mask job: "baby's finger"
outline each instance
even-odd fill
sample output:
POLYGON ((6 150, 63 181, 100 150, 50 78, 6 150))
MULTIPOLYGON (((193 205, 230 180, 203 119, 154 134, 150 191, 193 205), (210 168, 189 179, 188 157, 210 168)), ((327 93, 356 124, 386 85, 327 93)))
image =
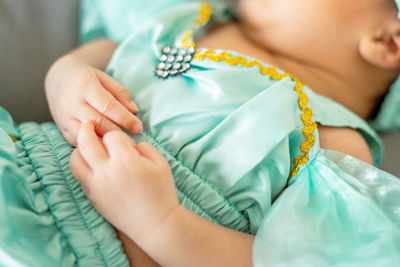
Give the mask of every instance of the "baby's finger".
POLYGON ((147 158, 153 162, 157 164, 168 164, 168 163, 164 157, 159 151, 159 150, 149 143, 147 142, 143 142, 136 145, 136 150, 143 156, 147 158))
POLYGON ((114 131, 108 133, 103 137, 103 141, 104 145, 109 153, 110 157, 117 157, 133 155, 139 155, 135 148, 136 143, 134 139, 125 133, 121 131, 118 132, 114 131))
POLYGON ((67 127, 65 127, 61 128, 63 134, 66 140, 74 147, 78 146, 77 145, 77 133, 78 133, 81 122, 77 119, 74 118, 70 118, 67 123, 67 127))
POLYGON ((75 177, 81 184, 86 194, 88 194, 89 193, 87 189, 90 188, 90 180, 93 174, 92 170, 82 156, 79 150, 80 149, 75 149, 71 155, 69 164, 72 173, 75 177))
POLYGON ((86 122, 82 123, 78 133, 78 137, 77 138, 78 142, 78 146, 80 153, 84 159, 93 170, 97 165, 102 164, 109 158, 106 151, 95 132, 94 125, 89 121, 86 122))
POLYGON ((142 129, 142 124, 139 119, 128 110, 119 102, 107 91, 100 87, 99 90, 90 90, 86 97, 86 101, 95 109, 102 114, 117 124, 125 128, 134 133, 140 133, 142 129))
POLYGON ((97 72, 98 77, 103 87, 107 90, 121 103, 130 111, 135 114, 138 110, 137 106, 133 100, 130 93, 129 92, 124 86, 105 73, 101 71, 97 72))
POLYGON ((92 121, 95 127, 95 132, 100 136, 104 136, 107 132, 116 131, 121 131, 120 127, 103 115, 96 110, 91 107, 88 107, 79 112, 81 121, 92 121))

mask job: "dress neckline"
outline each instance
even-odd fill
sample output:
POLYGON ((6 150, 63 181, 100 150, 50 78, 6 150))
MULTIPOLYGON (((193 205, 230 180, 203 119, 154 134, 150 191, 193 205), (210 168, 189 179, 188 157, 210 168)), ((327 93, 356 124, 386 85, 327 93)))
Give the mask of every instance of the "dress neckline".
MULTIPOLYGON (((206 59, 215 62, 223 62, 230 66, 257 67, 261 74, 272 80, 282 80, 289 77, 295 83, 294 90, 299 96, 298 104, 302 113, 301 116, 301 120, 303 124, 302 132, 305 139, 300 146, 301 155, 295 157, 292 162, 292 167, 288 179, 287 186, 290 185, 294 177, 296 177, 302 167, 306 165, 310 159, 310 153, 318 142, 314 134, 317 129, 317 124, 312 120, 313 112, 311 108, 307 106, 308 102, 308 97, 303 91, 303 83, 293 75, 289 73, 281 73, 275 68, 268 65, 266 66, 258 60, 251 60, 250 57, 244 56, 240 56, 239 53, 231 53, 226 50, 220 50, 224 52, 217 53, 216 50, 208 50, 200 49, 194 54, 193 58, 200 61, 206 59)), ((198 17, 193 26, 190 27, 183 35, 183 39, 180 44, 182 48, 186 49, 191 48, 196 48, 196 44, 194 40, 195 33, 209 23, 210 20, 213 13, 213 6, 209 3, 202 2, 198 11, 198 17)))
MULTIPOLYGON (((383 145, 378 135, 373 129, 365 120, 342 104, 316 92, 311 88, 302 84, 303 100, 312 96, 311 103, 306 103, 309 107, 302 108, 304 114, 311 112, 309 120, 315 123, 319 123, 323 125, 334 127, 347 127, 352 128, 360 132, 370 147, 374 160, 375 165, 379 165, 383 157, 383 145), (335 117, 339 114, 340 118, 346 118, 339 122, 336 118, 332 118, 332 113, 326 114, 326 109, 325 105, 315 105, 320 101, 332 107, 336 110, 335 117), (321 113, 330 116, 320 116, 321 113)), ((296 82, 301 82, 294 76, 261 60, 233 50, 223 49, 211 49, 204 46, 198 48, 194 60, 202 61, 206 58, 214 62, 224 62, 230 65, 243 65, 247 67, 257 66, 260 70, 261 74, 267 75, 271 79, 276 80, 279 76, 290 77, 296 82)), ((190 35, 186 33, 185 36, 191 38, 191 45, 196 46, 196 42, 193 40, 198 31, 203 30, 209 23, 212 18, 213 12, 213 6, 209 3, 203 2, 200 7, 199 16, 195 23, 196 25, 190 29, 190 35)), ((303 120, 305 129, 311 123, 303 120)), ((310 129, 311 133, 318 131, 315 124, 315 129, 310 129)), ((312 146, 308 150, 309 153, 316 142, 312 142, 312 146)), ((301 106, 302 99, 299 99, 299 105, 301 106)), ((301 98, 301 94, 298 96, 301 98)), ((308 138, 314 138, 309 136, 308 138)))

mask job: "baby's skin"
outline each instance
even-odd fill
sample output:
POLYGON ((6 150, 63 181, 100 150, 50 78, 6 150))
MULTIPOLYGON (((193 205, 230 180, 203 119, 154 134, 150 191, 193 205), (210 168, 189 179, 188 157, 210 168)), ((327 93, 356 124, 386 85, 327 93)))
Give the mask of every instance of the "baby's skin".
MULTIPOLYGON (((76 178, 80 181, 85 192, 101 214, 118 230, 129 258, 135 258, 131 265, 149 266, 158 264, 165 266, 252 266, 252 250, 254 236, 228 229, 212 223, 191 212, 179 204, 171 171, 166 161, 154 147, 147 143, 136 144, 134 140, 120 130, 120 126, 134 133, 140 133, 143 124, 133 115, 139 110, 125 88, 103 72, 116 46, 112 41, 101 39, 83 46, 60 58, 51 68, 46 79, 46 92, 53 117, 68 141, 77 147, 71 157, 70 166, 76 178), (145 222, 136 218, 146 218, 145 222)), ((259 59, 294 75, 315 91, 340 103, 365 119, 371 116, 391 83, 398 77, 400 65, 400 22, 397 18, 397 8, 392 0, 367 0, 359 1, 337 0, 239 0, 238 5, 239 21, 216 26, 210 29, 204 38, 196 41, 198 47, 233 50, 259 59)), ((319 127, 320 147, 341 151, 372 164, 372 157, 367 144, 359 132, 346 128, 319 127)))

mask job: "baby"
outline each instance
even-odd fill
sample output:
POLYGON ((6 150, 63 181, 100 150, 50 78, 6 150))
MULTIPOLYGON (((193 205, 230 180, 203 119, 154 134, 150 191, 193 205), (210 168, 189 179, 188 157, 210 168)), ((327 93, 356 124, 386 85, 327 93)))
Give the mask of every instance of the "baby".
POLYGON ((347 266, 395 266, 400 260, 400 180, 373 167, 382 157, 381 145, 376 133, 365 121, 375 116, 385 95, 400 73, 400 24, 396 3, 391 0, 297 0, 245 0, 204 3, 183 0, 157 1, 147 4, 140 1, 88 1, 83 2, 83 37, 91 41, 59 59, 51 68, 46 79, 46 92, 53 117, 66 139, 77 147, 71 155, 70 168, 96 209, 118 230, 132 265, 158 264, 165 266, 328 266, 336 264, 347 266), (120 127, 132 132, 129 136, 120 127))

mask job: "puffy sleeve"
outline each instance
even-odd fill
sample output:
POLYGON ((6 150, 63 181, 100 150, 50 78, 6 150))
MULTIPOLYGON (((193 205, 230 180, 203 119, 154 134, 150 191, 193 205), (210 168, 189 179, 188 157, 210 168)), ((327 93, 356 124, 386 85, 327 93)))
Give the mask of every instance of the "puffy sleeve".
POLYGON ((81 15, 80 36, 81 42, 85 43, 95 39, 104 37, 120 43, 133 31, 138 29, 143 24, 162 11, 176 6, 185 2, 196 1, 199 0, 154 0, 150 1, 136 0, 81 0, 81 15))
POLYGON ((293 183, 276 201, 257 232, 253 252, 253 258, 255 266, 388 266, 397 266, 400 262, 400 179, 347 155, 332 151, 321 150, 313 160, 298 174, 293 183))

